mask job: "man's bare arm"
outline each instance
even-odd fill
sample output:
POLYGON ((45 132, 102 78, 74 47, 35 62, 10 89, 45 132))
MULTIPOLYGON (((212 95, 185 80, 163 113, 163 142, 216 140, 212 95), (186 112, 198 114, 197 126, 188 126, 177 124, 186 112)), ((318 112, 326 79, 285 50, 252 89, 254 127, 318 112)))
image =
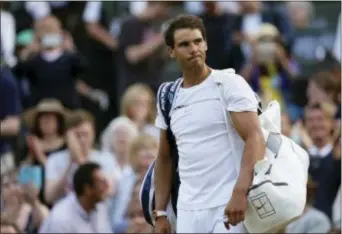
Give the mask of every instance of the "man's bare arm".
POLYGON ((161 210, 165 211, 166 210, 170 195, 172 183, 172 160, 170 152, 170 147, 167 138, 167 134, 166 130, 161 130, 160 139, 160 145, 157 159, 156 160, 154 175, 155 181, 155 192, 156 210, 161 210))
POLYGON ((0 136, 8 137, 17 135, 20 129, 20 118, 17 116, 10 116, 4 119, 5 120, 0 121, 0 136))
POLYGON ((266 147, 258 116, 256 112, 231 112, 231 116, 233 124, 241 138, 245 141, 244 151, 242 160, 240 173, 236 184, 235 189, 236 190, 247 193, 248 189, 252 182, 253 178, 254 164, 255 166, 256 162, 263 159, 265 153, 266 147))
POLYGON ((125 54, 126 58, 130 63, 134 64, 139 62, 143 60, 152 54, 159 48, 163 45, 164 40, 162 34, 161 34, 148 41, 138 45, 133 45, 129 47, 125 50, 125 54))

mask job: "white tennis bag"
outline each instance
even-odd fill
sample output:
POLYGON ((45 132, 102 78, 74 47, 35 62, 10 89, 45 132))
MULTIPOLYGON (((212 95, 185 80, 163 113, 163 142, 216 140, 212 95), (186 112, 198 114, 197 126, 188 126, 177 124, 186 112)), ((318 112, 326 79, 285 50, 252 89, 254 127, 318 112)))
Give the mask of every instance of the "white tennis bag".
POLYGON ((249 190, 248 199, 248 206, 244 223, 247 229, 251 233, 274 233, 302 215, 306 202, 306 189, 309 161, 309 157, 307 152, 290 139, 285 136, 280 134, 280 126, 276 126, 274 120, 280 119, 280 111, 279 104, 273 100, 269 105, 266 111, 260 116, 260 118, 267 146, 266 151, 265 159, 258 162, 255 166, 255 175, 252 185, 249 190), (279 116, 272 119, 275 116, 279 116))
MULTIPOLYGON (((285 136, 281 134, 281 120, 280 107, 278 101, 272 101, 259 117, 267 148, 264 160, 260 161, 255 165, 253 182, 248 194, 248 206, 244 223, 249 233, 273 233, 281 229, 302 215, 306 202, 306 187, 308 174, 309 160, 308 153, 293 141, 285 136)), ((235 74, 234 70, 228 68, 228 72, 235 74)))

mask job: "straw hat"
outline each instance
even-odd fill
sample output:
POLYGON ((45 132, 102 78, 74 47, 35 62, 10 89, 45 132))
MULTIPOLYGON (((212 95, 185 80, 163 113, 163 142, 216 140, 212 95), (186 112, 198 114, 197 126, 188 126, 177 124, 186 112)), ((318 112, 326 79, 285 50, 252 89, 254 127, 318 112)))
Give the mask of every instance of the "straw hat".
POLYGON ((38 114, 43 113, 54 113, 63 117, 65 122, 67 120, 71 114, 71 111, 66 109, 61 103, 61 102, 55 99, 43 99, 34 107, 27 110, 23 115, 24 120, 30 128, 33 127, 36 118, 38 114))

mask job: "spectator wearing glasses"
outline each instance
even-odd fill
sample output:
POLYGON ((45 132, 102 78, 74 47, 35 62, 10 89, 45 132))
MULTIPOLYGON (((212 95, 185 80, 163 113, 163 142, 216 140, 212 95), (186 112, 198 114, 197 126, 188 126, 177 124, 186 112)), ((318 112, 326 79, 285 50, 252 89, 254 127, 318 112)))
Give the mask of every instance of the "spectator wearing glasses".
POLYGON ((104 201, 107 197, 109 187, 106 177, 103 173, 99 164, 89 162, 80 166, 76 171, 73 177, 73 188, 74 192, 70 194, 55 205, 52 210, 49 217, 48 217, 39 230, 40 233, 112 233, 108 217, 108 211, 104 201))

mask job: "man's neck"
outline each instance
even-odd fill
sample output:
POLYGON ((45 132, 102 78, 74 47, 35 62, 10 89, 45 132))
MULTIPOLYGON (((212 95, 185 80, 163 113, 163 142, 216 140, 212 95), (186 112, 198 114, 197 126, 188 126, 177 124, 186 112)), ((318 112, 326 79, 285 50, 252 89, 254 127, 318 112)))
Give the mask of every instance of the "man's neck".
POLYGON ((211 71, 211 67, 210 69, 207 65, 202 66, 204 67, 198 69, 184 70, 183 73, 183 79, 184 77, 183 86, 184 88, 188 88, 199 84, 206 79, 209 75, 211 71))
POLYGON ((95 203, 91 202, 92 201, 85 197, 77 197, 79 203, 84 210, 87 214, 91 213, 92 209, 93 211, 95 207, 95 203))
POLYGON ((329 144, 331 142, 329 137, 325 138, 319 139, 315 139, 314 141, 314 145, 319 149, 322 149, 323 148, 329 144))
POLYGON ((116 158, 118 163, 120 167, 121 168, 122 168, 127 164, 128 164, 127 156, 123 154, 116 154, 116 158))

